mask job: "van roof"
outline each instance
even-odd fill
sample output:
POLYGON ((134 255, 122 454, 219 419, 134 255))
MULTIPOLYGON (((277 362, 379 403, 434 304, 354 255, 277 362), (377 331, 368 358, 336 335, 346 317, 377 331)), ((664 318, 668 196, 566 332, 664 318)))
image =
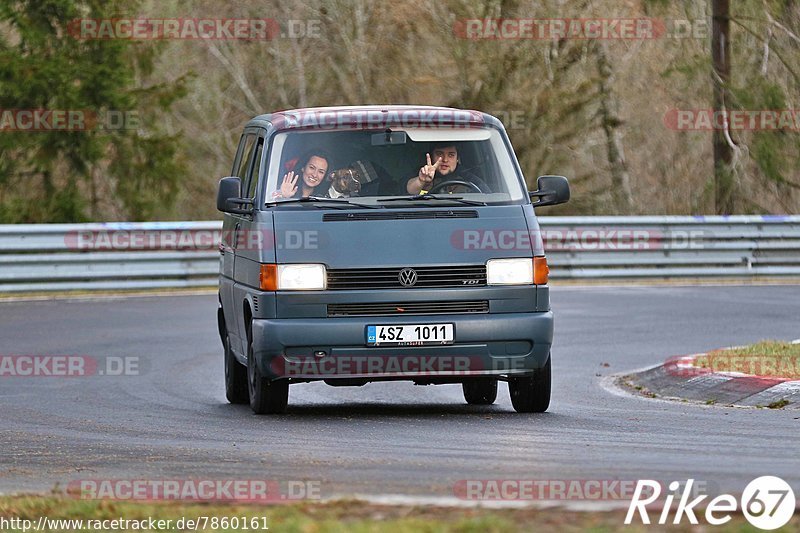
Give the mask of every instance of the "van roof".
POLYGON ((336 106, 303 108, 277 111, 252 118, 246 125, 266 127, 271 124, 277 131, 305 129, 326 129, 331 130, 339 128, 354 129, 381 129, 387 127, 478 127, 490 125, 500 129, 504 129, 501 121, 491 115, 479 111, 435 106, 399 105, 368 105, 366 106, 336 106))

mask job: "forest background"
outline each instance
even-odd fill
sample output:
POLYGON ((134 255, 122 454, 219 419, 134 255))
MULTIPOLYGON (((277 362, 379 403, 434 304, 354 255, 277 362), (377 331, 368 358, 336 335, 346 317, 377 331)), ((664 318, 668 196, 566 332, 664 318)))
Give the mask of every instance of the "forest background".
POLYGON ((514 0, 400 0, 382 3, 363 0, 243 1, 179 0, 0 0, 0 223, 219 219, 214 203, 217 180, 228 175, 243 124, 253 116, 275 110, 315 106, 407 103, 477 109, 503 119, 531 190, 539 174, 569 176, 574 200, 547 213, 564 215, 731 214, 799 213, 800 197, 800 4, 795 0, 611 0, 518 1, 514 0), (281 32, 270 40, 146 39, 92 39, 75 32, 76 19, 217 19, 273 18, 281 32), (465 21, 490 19, 655 20, 659 31, 649 38, 588 38, 582 35, 528 39, 478 38, 464 34, 465 21), (17 131, 1 118, 6 111, 77 109, 95 112, 101 124, 124 125, 75 131, 17 131), (694 119, 710 116, 714 107, 730 111, 790 113, 795 123, 712 130, 694 119), (723 43, 714 30, 715 20, 725 30, 723 43), (676 121, 679 111, 693 121, 676 121))

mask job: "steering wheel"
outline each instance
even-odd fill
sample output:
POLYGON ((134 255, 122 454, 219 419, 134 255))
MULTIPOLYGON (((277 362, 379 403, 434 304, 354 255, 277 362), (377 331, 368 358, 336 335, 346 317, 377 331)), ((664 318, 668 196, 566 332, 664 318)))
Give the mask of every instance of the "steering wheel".
POLYGON ((468 187, 479 193, 483 193, 483 191, 474 183, 462 180, 448 180, 450 181, 445 181, 436 185, 428 192, 432 194, 436 192, 445 187, 455 185, 459 185, 468 187))

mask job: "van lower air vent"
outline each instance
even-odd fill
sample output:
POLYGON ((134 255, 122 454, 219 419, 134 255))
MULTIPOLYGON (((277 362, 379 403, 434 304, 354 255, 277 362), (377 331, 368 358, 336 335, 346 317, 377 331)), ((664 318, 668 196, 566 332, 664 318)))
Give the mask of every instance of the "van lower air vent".
POLYGON ((342 316, 386 316, 407 314, 412 315, 461 314, 489 313, 489 302, 485 301, 445 301, 378 303, 362 303, 328 304, 327 311, 329 317, 342 316))

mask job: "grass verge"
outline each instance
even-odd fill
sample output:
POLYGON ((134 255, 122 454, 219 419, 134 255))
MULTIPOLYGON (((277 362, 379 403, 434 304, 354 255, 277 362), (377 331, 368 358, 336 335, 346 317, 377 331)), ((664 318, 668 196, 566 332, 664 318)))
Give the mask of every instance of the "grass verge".
MULTIPOLYGON (((582 531, 615 531, 623 529, 627 532, 661 530, 692 531, 692 525, 670 526, 645 526, 638 522, 638 515, 632 526, 624 526, 625 510, 594 512, 577 512, 556 508, 501 509, 378 505, 352 500, 324 502, 302 502, 278 505, 236 505, 170 502, 138 503, 111 501, 80 500, 61 496, 21 496, 0 497, 0 517, 30 520, 32 525, 38 525, 39 518, 83 520, 81 531, 102 531, 91 527, 89 520, 111 520, 122 519, 130 521, 171 520, 170 527, 155 529, 159 531, 180 531, 178 521, 183 519, 183 530, 200 531, 264 531, 266 526, 271 531, 328 533, 333 532, 453 532, 582 531), (239 527, 212 527, 213 517, 220 519, 239 517, 239 527), (188 520, 199 521, 198 527, 190 527, 188 520), (241 527, 246 520, 248 528, 241 527)), ((755 531, 741 515, 734 515, 732 521, 714 530, 722 532, 755 531)), ((38 531, 76 531, 74 522, 69 529, 54 527, 38 531)), ((141 529, 128 522, 127 530, 147 531, 147 527, 141 529)), ((0 529, 4 531, 24 531, 21 527, 0 529)), ((658 512, 652 511, 651 520, 658 521, 658 512)), ((103 531, 121 531, 126 529, 120 528, 103 531)))
POLYGON ((709 369, 715 372, 739 372, 751 375, 792 379, 800 379, 800 345, 781 341, 765 340, 751 345, 713 351, 697 357, 694 362, 696 366, 709 369))

